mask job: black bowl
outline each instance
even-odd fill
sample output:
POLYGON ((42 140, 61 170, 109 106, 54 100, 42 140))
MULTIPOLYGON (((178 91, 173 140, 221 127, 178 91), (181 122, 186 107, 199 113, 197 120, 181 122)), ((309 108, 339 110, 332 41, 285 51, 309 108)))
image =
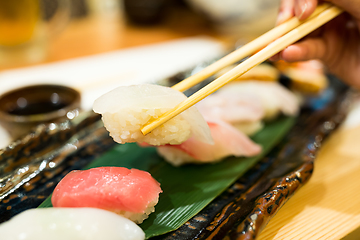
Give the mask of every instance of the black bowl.
POLYGON ((35 126, 41 123, 46 123, 58 121, 62 121, 66 119, 71 119, 78 115, 80 108, 80 93, 76 90, 69 87, 58 85, 34 85, 15 89, 0 96, 0 124, 8 131, 12 138, 17 138, 27 133, 35 126))

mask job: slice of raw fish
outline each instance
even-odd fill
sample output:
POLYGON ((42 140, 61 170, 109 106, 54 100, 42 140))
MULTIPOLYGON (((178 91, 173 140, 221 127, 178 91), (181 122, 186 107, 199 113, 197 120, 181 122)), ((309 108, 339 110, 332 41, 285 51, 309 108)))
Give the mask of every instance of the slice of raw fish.
POLYGON ((199 102, 196 106, 200 112, 206 119, 210 119, 214 120, 218 119, 227 122, 231 124, 239 130, 249 136, 250 136, 262 129, 263 125, 262 121, 265 113, 260 99, 253 95, 245 93, 239 94, 235 93, 223 94, 218 94, 214 93, 206 98, 199 102))
POLYGON ((261 120, 263 118, 264 114, 262 103, 257 97, 251 94, 245 93, 240 94, 232 92, 228 94, 219 94, 215 93, 209 96, 196 104, 196 106, 202 115, 207 119, 220 119, 227 122, 232 124, 240 122, 252 122, 261 120))
POLYGON ((54 207, 90 207, 99 208, 111 211, 126 217, 138 223, 142 222, 150 213, 154 211, 154 206, 158 201, 159 195, 162 191, 158 182, 147 172, 135 169, 129 169, 122 167, 100 167, 79 171, 72 171, 63 178, 56 187, 52 196, 52 203, 54 207))
POLYGON ((1 239, 8 240, 18 240, 22 239, 27 240, 96 240, 102 239, 111 240, 140 240, 145 239, 145 235, 142 229, 133 222, 114 213, 104 210, 92 208, 39 208, 27 210, 17 215, 8 221, 0 225, 1 239))
POLYGON ((231 94, 252 94, 261 100, 263 107, 265 111, 265 119, 269 120, 274 118, 281 112, 286 115, 293 116, 298 114, 299 110, 299 101, 297 97, 292 92, 276 82, 252 81, 245 81, 241 82, 237 82, 231 83, 225 86, 219 90, 217 94, 222 94, 226 95, 231 94))
POLYGON ((178 166, 187 163, 203 163, 220 161, 222 159, 229 156, 238 156, 236 157, 244 156, 248 157, 258 155, 261 151, 262 147, 255 143, 244 134, 228 123, 218 120, 217 121, 211 120, 207 120, 215 143, 212 145, 200 142, 193 138, 188 139, 187 141, 179 145, 166 145, 157 147, 157 152, 173 165, 178 166))

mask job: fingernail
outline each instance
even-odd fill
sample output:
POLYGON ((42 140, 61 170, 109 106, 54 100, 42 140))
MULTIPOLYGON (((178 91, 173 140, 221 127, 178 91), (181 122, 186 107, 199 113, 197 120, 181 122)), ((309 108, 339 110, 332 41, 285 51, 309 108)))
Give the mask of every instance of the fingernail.
POLYGON ((301 19, 307 9, 307 3, 305 2, 301 9, 301 13, 298 18, 301 19))
POLYGON ((295 15, 299 18, 297 19, 301 19, 307 9, 307 1, 305 0, 300 0, 298 5, 297 6, 299 7, 296 7, 295 11, 295 15))

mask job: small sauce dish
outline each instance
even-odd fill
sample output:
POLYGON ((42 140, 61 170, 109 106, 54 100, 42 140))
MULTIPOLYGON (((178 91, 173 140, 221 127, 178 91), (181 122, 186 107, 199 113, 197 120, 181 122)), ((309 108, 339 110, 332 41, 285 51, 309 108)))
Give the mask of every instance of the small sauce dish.
POLYGON ((80 93, 76 90, 66 86, 46 84, 42 85, 33 85, 12 90, 0 96, 0 123, 9 133, 13 139, 18 138, 27 133, 34 127, 42 123, 47 123, 52 122, 63 121, 67 119, 72 119, 77 116, 80 110, 81 98, 80 93))

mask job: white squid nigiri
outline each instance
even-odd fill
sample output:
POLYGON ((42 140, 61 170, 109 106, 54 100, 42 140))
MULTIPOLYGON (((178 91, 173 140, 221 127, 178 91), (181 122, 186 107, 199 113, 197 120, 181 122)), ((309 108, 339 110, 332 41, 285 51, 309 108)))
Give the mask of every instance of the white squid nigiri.
POLYGON ((241 82, 237 82, 231 83, 225 86, 219 90, 217 94, 222 94, 226 95, 231 94, 251 94, 258 98, 261 102, 265 111, 264 120, 270 120, 274 118, 281 112, 286 115, 293 116, 297 114, 299 110, 299 101, 297 97, 290 91, 278 83, 276 82, 252 81, 245 81, 241 82))
POLYGON ((170 88, 157 85, 145 84, 119 87, 101 96, 94 102, 93 109, 96 113, 102 114, 102 118, 105 126, 117 143, 136 142, 144 142, 152 145, 179 144, 191 137, 203 142, 212 143, 211 134, 209 128, 204 119, 195 107, 190 108, 180 114, 154 130, 145 136, 140 131, 141 127, 150 121, 158 117, 174 107, 181 102, 186 99, 186 96, 180 92, 170 88))
POLYGON ((114 240, 140 240, 145 239, 145 235, 142 229, 133 222, 114 213, 104 210, 92 208, 39 208, 27 210, 17 215, 8 221, 0 225, 0 233, 1 239, 12 240, 65 240, 97 240, 101 239, 114 240))
POLYGON ((170 163, 176 166, 182 165, 188 163, 206 163, 219 161, 228 156, 238 156, 236 157, 244 156, 248 157, 258 155, 262 149, 259 145, 255 143, 244 134, 231 125, 220 120, 214 121, 209 119, 208 122, 214 142, 214 144, 212 145, 198 141, 192 137, 180 145, 166 145, 157 147, 158 153, 166 159, 170 163))

